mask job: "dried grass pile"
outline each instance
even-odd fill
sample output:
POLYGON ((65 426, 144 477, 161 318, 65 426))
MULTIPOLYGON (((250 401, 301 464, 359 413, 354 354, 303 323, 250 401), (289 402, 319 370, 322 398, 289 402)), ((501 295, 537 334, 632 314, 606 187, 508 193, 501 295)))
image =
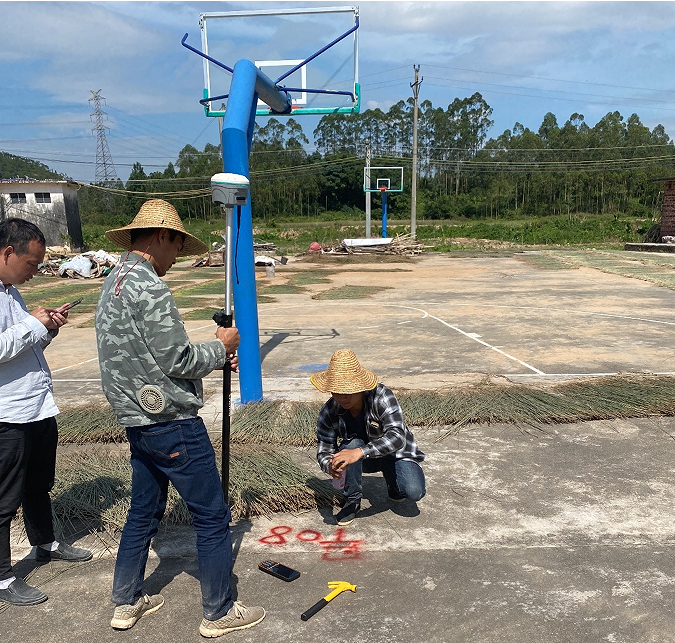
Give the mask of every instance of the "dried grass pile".
POLYGON ((316 440, 316 422, 322 403, 306 403, 275 400, 277 401, 262 401, 246 405, 235 410, 231 418, 231 443, 238 444, 285 445, 303 447, 314 445, 316 440))
POLYGON ((486 383, 470 388, 460 388, 447 392, 402 392, 398 395, 408 425, 422 427, 449 427, 438 439, 457 433, 463 427, 472 423, 500 423, 539 428, 544 425, 619 418, 675 415, 675 377, 637 374, 629 374, 574 381, 544 388, 524 385, 486 383))
POLYGON ((59 436, 59 443, 64 444, 74 444, 81 445, 89 443, 122 443, 127 441, 125 429, 118 424, 111 407, 107 404, 95 405, 64 410, 57 416, 59 436))
MULTIPOLYGON (((486 378, 481 384, 440 391, 397 391, 406 421, 412 427, 438 430, 437 441, 454 434, 470 424, 497 423, 540 429, 549 424, 620 418, 675 415, 675 377, 638 374, 578 380, 551 386, 516 385, 504 379, 486 378)), ((334 492, 328 481, 305 471, 291 460, 287 449, 314 447, 316 422, 321 403, 290 402, 277 400, 249 404, 234 411, 231 421, 230 497, 233 517, 237 519, 280 512, 293 512, 334 504, 334 492)), ((103 530, 115 533, 123 526, 128 508, 131 471, 126 450, 122 453, 114 447, 110 453, 95 452, 60 454, 57 466, 57 482, 53 494, 55 515, 59 531, 103 530)), ((59 422, 62 442, 81 444, 92 442, 122 442, 127 439, 107 406, 71 410, 61 414, 59 422)), ((183 502, 172 488, 164 521, 168 524, 190 524, 190 517, 183 502)), ((215 444, 217 458, 221 447, 215 444)))
MULTIPOLYGON (((321 403, 304 403, 278 400, 256 402, 235 409, 231 416, 231 443, 236 444, 286 445, 305 447, 315 443, 316 421, 321 403)), ((82 445, 93 443, 123 443, 127 441, 125 429, 117 423, 111 408, 108 404, 76 408, 63 411, 58 417, 59 435, 59 443, 82 445)))
MULTIPOLYGON (((520 385, 488 378, 479 385, 440 391, 397 391, 407 423, 414 428, 449 427, 443 436, 452 434, 471 423, 505 423, 529 427, 582 421, 658 415, 675 415, 675 377, 640 374, 626 374, 615 376, 585 379, 549 386, 520 385)), ((236 409, 231 415, 231 443, 237 445, 312 447, 315 443, 316 421, 322 404, 276 400, 253 403, 236 409)), ((62 413, 58 418, 61 443, 126 442, 125 430, 117 424, 110 408, 101 406, 76 409, 62 413)))
MULTIPOLYGON (((321 479, 297 466, 285 453, 268 449, 245 447, 232 451, 230 465, 230 497, 233 519, 246 518, 280 512, 295 512, 323 507, 332 506, 334 502, 334 490, 327 479, 321 479)), ((216 452, 220 451, 217 444, 216 452)))
MULTIPOLYGON (((78 452, 59 456, 57 464, 56 483, 52 492, 53 510, 56 530, 60 533, 80 533, 105 531, 115 534, 122 530, 130 504, 131 470, 128 453, 86 453, 78 452)), ((279 512, 292 512, 333 505, 334 492, 328 480, 323 480, 305 471, 292 462, 286 453, 258 448, 240 447, 232 450, 230 461, 230 496, 232 516, 235 520, 279 512)), ((170 485, 166 512, 162 522, 168 525, 191 525, 191 518, 186 506, 174 488, 170 485)), ((220 453, 219 445, 215 444, 216 454, 220 453)))

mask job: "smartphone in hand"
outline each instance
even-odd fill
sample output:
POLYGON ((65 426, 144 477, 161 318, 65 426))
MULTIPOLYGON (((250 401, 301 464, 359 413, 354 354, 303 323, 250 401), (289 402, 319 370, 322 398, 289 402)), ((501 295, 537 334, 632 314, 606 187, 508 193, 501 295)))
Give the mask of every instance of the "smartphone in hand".
POLYGON ((83 298, 79 298, 72 302, 64 308, 62 308, 61 312, 63 312, 67 311, 81 303, 83 300, 83 298))

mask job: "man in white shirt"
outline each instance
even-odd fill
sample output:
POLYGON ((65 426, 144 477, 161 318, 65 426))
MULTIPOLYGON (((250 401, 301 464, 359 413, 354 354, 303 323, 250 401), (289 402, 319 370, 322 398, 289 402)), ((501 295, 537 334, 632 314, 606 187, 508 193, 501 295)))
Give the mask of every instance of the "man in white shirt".
POLYGON ((36 558, 41 564, 53 560, 85 561, 92 558, 92 552, 56 541, 53 530, 50 491, 54 484, 56 453, 58 438, 55 416, 59 411, 54 401, 51 374, 42 351, 57 334, 60 327, 67 322, 67 303, 57 309, 40 306, 30 313, 15 286, 25 283, 35 275, 44 258, 46 244, 44 236, 37 226, 23 219, 11 218, 0 222, 0 601, 18 605, 35 605, 48 599, 43 592, 15 576, 11 565, 10 526, 19 506, 23 507, 24 524, 29 542, 36 547, 36 558))

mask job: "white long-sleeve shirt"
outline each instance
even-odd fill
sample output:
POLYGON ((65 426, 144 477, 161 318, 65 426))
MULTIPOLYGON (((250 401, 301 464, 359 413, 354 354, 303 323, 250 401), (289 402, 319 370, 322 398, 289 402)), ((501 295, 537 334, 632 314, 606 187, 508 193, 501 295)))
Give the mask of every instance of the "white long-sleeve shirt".
POLYGON ((54 400, 51 373, 44 356, 43 349, 50 343, 52 336, 45 326, 36 318, 30 314, 18 290, 13 286, 5 286, 0 280, 0 421, 11 423, 27 423, 55 416, 59 412, 54 400))

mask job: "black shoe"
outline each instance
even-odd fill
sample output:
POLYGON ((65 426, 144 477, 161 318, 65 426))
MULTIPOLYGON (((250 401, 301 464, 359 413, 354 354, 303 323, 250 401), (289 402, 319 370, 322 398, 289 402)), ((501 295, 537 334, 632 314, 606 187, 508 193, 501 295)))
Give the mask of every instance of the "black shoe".
POLYGON ((391 486, 387 482, 388 497, 390 501, 398 503, 405 502, 406 496, 401 492, 398 489, 395 485, 391 486))
POLYGON ((336 515, 336 520, 338 525, 343 526, 351 524, 354 520, 359 510, 360 512, 360 502, 348 502, 336 515))
POLYGON ((37 588, 30 586, 22 578, 16 578, 7 589, 0 590, 0 601, 6 602, 14 605, 25 606, 35 605, 46 601, 48 598, 46 594, 37 588))
POLYGON ((74 547, 64 543, 59 543, 57 550, 51 551, 45 549, 39 546, 36 547, 36 561, 40 563, 46 563, 52 560, 62 560, 74 562, 83 562, 92 559, 93 555, 91 551, 84 549, 74 547))

